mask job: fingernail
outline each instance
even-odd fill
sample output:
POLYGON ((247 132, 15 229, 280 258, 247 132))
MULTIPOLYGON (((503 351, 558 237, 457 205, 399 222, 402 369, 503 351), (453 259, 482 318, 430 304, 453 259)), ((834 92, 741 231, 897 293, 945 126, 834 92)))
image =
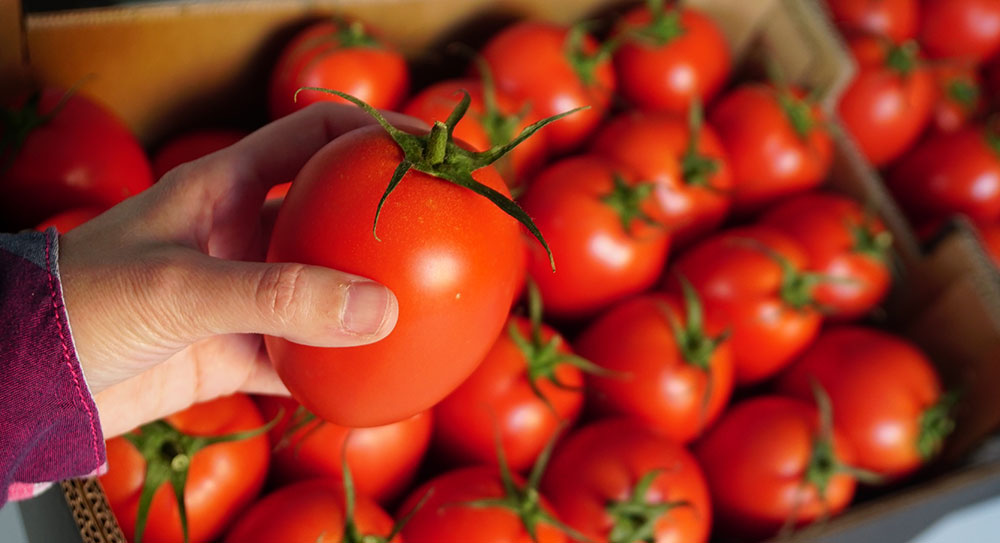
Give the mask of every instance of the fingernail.
POLYGON ((395 297, 389 289, 380 284, 369 281, 360 281, 349 284, 346 296, 343 323, 346 331, 362 336, 370 336, 377 335, 385 325, 391 310, 396 303, 395 297))

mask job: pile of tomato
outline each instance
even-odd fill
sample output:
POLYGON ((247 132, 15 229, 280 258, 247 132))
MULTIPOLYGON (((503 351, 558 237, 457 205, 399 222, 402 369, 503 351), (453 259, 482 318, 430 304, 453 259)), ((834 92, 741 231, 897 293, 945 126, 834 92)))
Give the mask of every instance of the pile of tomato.
MULTIPOLYGON (((605 22, 600 42, 587 26, 518 21, 497 32, 472 58, 467 75, 411 92, 407 62, 376 31, 360 22, 338 19, 309 26, 287 45, 270 78, 269 111, 273 119, 325 99, 408 113, 428 123, 427 135, 375 124, 335 139, 313 157, 291 184, 277 187, 268 197, 283 199, 267 259, 324 265, 372 278, 392 288, 399 302, 399 323, 387 339, 368 346, 324 350, 268 336, 267 351, 294 398, 232 396, 202 404, 108 442, 109 472, 100 479, 125 534, 132 541, 310 542, 517 543, 760 540, 826 519, 848 508, 858 486, 899 483, 933 460, 953 426, 954 394, 947 392, 930 361, 913 343, 877 326, 879 307, 893 283, 891 235, 865 203, 823 188, 832 164, 831 124, 806 90, 784 81, 734 80, 729 46, 714 20, 699 11, 651 1, 605 22), (533 134, 511 149, 508 144, 523 132, 533 134)), ((837 112, 869 161, 887 172, 893 192, 923 233, 958 212, 1000 232, 1000 129, 987 115, 1000 91, 1000 4, 987 0, 827 1, 832 17, 844 31, 861 68, 837 112)), ((144 188, 174 166, 232 144, 245 134, 217 129, 185 134, 160 149, 150 162, 119 121, 81 95, 47 91, 9 111, 21 128, 0 178, 0 202, 46 187, 46 207, 3 210, 11 225, 70 228, 144 188), (32 156, 68 139, 93 147, 37 171, 32 156)))

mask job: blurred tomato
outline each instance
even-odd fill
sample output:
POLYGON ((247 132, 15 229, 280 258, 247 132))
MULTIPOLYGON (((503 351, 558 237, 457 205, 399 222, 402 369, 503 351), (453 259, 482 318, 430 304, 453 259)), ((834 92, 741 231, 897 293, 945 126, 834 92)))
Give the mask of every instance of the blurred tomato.
POLYGON ((82 224, 94 218, 103 213, 103 208, 95 207, 87 207, 83 208, 78 208, 59 213, 47 219, 34 228, 35 230, 44 231, 50 227, 55 227, 59 234, 64 234, 82 224))
POLYGON ((152 163, 154 179, 159 179, 166 173, 178 165, 192 161, 235 144, 248 134, 246 132, 233 130, 201 130, 180 135, 170 140, 154 155, 152 163))
POLYGON ((1000 3, 995 0, 923 0, 921 7, 920 32, 919 37, 921 44, 931 57, 959 59, 979 63, 1000 52, 1000 3))
POLYGON ((835 24, 846 34, 868 34, 886 37, 895 42, 901 42, 916 37, 919 17, 919 0, 826 0, 835 24))

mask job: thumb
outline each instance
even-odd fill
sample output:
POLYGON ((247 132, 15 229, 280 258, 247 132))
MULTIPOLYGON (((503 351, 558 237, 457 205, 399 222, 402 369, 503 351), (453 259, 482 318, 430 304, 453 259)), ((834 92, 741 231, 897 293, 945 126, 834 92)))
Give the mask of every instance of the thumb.
POLYGON ((371 343, 386 337, 395 325, 398 314, 398 304, 395 296, 387 287, 363 277, 323 267, 292 263, 265 263, 230 261, 204 256, 200 260, 207 261, 188 269, 199 276, 187 285, 195 285, 185 297, 192 310, 191 315, 198 315, 191 335, 202 336, 231 333, 257 333, 281 337, 300 344, 324 347, 346 347, 371 343))

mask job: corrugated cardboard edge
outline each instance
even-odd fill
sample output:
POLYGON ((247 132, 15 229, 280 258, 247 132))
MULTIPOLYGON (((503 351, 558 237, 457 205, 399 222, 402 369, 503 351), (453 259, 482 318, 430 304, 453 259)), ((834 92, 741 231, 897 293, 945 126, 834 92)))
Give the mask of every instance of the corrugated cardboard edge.
POLYGON ((62 481, 60 484, 64 497, 72 515, 79 529, 83 543, 128 543, 125 538, 110 508, 99 482, 93 478, 62 481))

